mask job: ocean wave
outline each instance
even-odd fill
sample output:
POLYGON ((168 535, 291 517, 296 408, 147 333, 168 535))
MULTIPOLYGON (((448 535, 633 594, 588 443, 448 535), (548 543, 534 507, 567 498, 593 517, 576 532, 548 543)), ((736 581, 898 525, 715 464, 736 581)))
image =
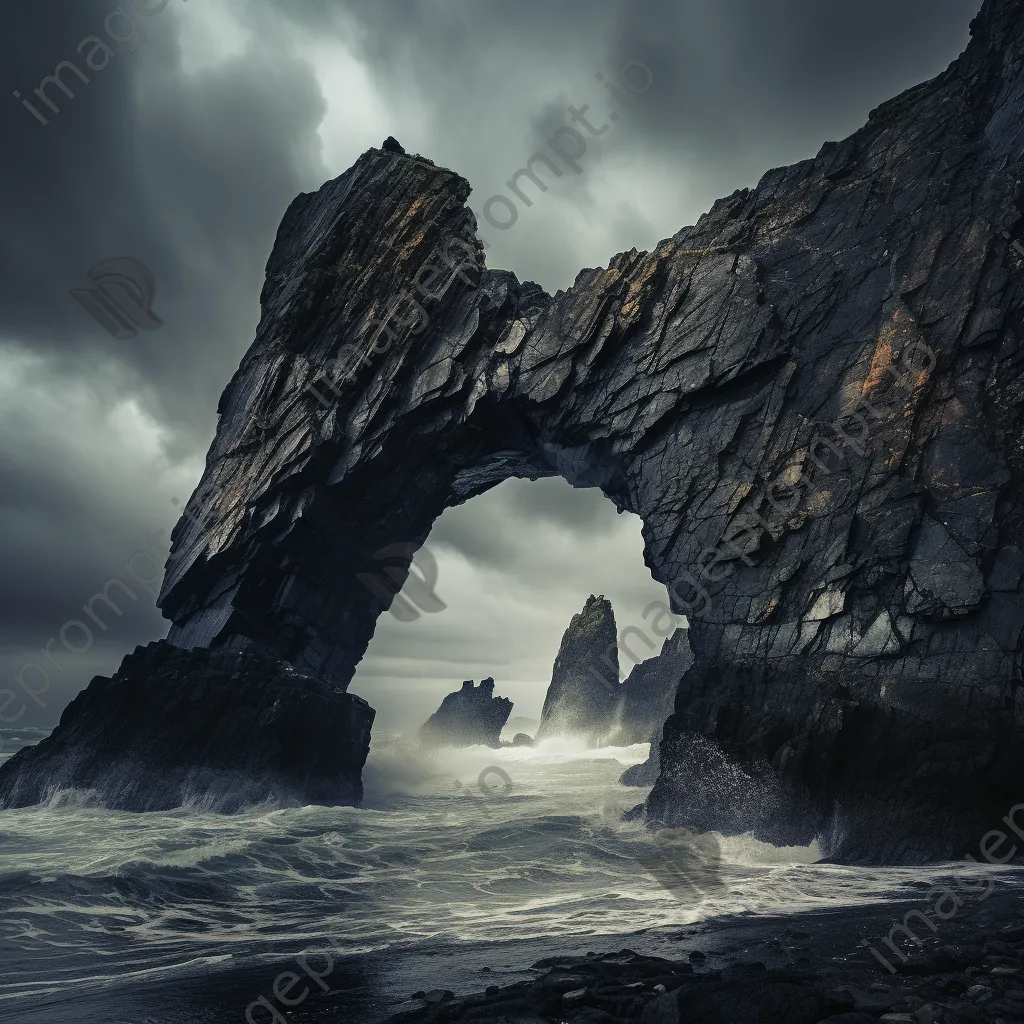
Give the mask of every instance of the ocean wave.
POLYGON ((707 838, 719 855, 715 888, 678 884, 678 874, 659 870, 665 851, 642 823, 621 818, 647 792, 618 785, 623 768, 646 759, 646 745, 593 751, 555 740, 534 748, 471 748, 423 752, 400 744, 376 744, 367 769, 367 799, 363 807, 250 807, 231 815, 215 814, 198 802, 172 811, 137 814, 103 809, 88 792, 61 791, 45 805, 1 812, 4 842, 0 847, 0 943, 8 958, 0 968, 0 995, 45 989, 48 979, 118 978, 134 964, 157 970, 229 955, 241 965, 315 946, 329 936, 332 949, 352 952, 448 941, 490 942, 531 937, 614 935, 646 928, 673 927, 728 913, 775 913, 864 902, 910 891, 923 875, 919 870, 852 868, 818 864, 816 847, 777 850, 748 836, 707 838))

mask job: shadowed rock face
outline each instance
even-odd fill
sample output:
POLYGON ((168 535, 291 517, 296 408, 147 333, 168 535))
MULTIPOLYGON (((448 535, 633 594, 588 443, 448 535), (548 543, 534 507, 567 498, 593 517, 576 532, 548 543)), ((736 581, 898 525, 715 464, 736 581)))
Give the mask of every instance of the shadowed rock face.
POLYGON ((620 781, 623 785, 652 786, 657 780, 660 770, 660 750, 664 725, 673 710, 680 682, 693 661, 685 629, 677 629, 664 643, 658 655, 637 664, 623 683, 622 708, 620 715, 620 732, 615 742, 626 744, 650 741, 650 753, 647 761, 630 767, 621 776, 620 781))
POLYGON ((937 78, 881 106, 857 134, 728 198, 649 253, 630 250, 553 297, 503 271, 487 271, 476 239, 458 244, 469 185, 454 173, 413 157, 371 149, 347 173, 289 207, 269 261, 256 340, 220 400, 221 417, 202 482, 178 525, 160 600, 174 645, 201 649, 242 635, 266 644, 301 671, 346 686, 385 606, 356 579, 387 544, 421 544, 438 514, 509 477, 562 476, 575 486, 593 486, 644 521, 645 559, 655 578, 673 587, 674 611, 689 614, 694 657, 662 739, 662 774, 647 803, 650 817, 682 827, 712 822, 798 840, 820 834, 826 855, 847 861, 947 857, 969 850, 1017 799, 1022 766, 1019 640, 1024 620, 1024 470, 1020 263, 1001 232, 1019 233, 1014 184, 1022 174, 1024 0, 987 0, 965 54, 937 78), (325 405, 306 388, 325 370, 339 382, 316 385, 325 405), (422 316, 402 294, 422 286, 422 316), (755 796, 771 794, 771 821, 755 796))
POLYGON ((464 681, 461 690, 448 694, 443 700, 439 708, 420 729, 420 740, 428 744, 460 747, 476 745, 500 746, 500 735, 512 712, 513 702, 507 698, 493 696, 495 683, 492 677, 481 681, 478 687, 470 680, 464 681))
POLYGON ((555 735, 578 736, 595 745, 609 736, 615 726, 620 701, 615 618, 611 604, 604 597, 591 595, 580 613, 574 615, 562 639, 543 706, 541 721, 534 740, 539 741, 555 735))
POLYGON ((613 741, 619 744, 629 744, 654 741, 653 754, 660 741, 663 724, 673 711, 677 689, 683 676, 693 660, 687 640, 687 630, 680 628, 666 639, 658 655, 635 664, 621 686, 618 732, 613 741))
POLYGON ((38 745, 20 750, 4 766, 0 787, 0 806, 15 807, 41 802, 60 789, 94 790, 96 798, 108 807, 136 811, 162 810, 195 800, 209 810, 229 812, 253 803, 353 805, 362 798, 361 771, 367 757, 374 711, 361 698, 298 672, 245 640, 211 650, 183 651, 164 642, 154 642, 125 657, 114 677, 98 677, 64 710, 59 727, 38 745))

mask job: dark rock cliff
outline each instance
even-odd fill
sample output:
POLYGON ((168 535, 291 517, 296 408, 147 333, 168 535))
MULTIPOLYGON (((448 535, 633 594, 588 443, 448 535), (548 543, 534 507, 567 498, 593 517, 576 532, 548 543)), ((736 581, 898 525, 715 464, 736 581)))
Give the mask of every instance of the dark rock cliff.
POLYGON ((693 660, 687 639, 687 630, 680 628, 664 641, 661 651, 655 656, 635 664, 621 686, 618 714, 618 729, 611 742, 624 745, 651 741, 660 742, 662 727, 674 709, 675 697, 680 681, 693 660))
POLYGON ((486 678, 476 687, 472 680, 463 681, 461 690, 446 695, 439 708, 420 729, 419 736, 422 742, 433 745, 457 746, 484 745, 500 747, 500 735, 512 712, 513 702, 507 698, 493 696, 495 684, 493 678, 486 678))
MULTIPOLYGON (((967 50, 945 73, 880 106, 856 134, 717 203, 708 214, 649 251, 622 253, 553 297, 503 271, 487 271, 463 205, 470 186, 451 171, 397 152, 369 151, 348 172, 288 208, 269 262, 257 337, 224 394, 204 477, 176 530, 160 601, 175 645, 202 649, 242 635, 266 644, 304 673, 347 686, 387 599, 369 593, 356 576, 374 571, 373 553, 393 544, 422 544, 438 514, 509 477, 562 476, 575 486, 592 486, 643 519, 646 563, 689 617, 693 657, 661 744, 662 772, 647 806, 653 820, 757 831, 791 841, 819 835, 827 855, 847 861, 953 857, 971 848, 1016 800, 1023 767, 1020 634, 1024 621, 1024 370, 1021 263, 1004 232, 1021 233, 1014 192, 1024 172, 1024 0, 986 0, 967 50)), ((0 774, 0 790, 21 770, 12 762, 0 774)))
POLYGON ((113 677, 96 677, 67 707, 56 730, 37 745, 20 750, 3 766, 0 806, 15 807, 42 802, 61 789, 93 790, 96 799, 108 807, 136 811, 162 810, 193 801, 210 810, 229 812, 253 803, 353 805, 362 798, 361 772, 367 756, 374 711, 361 698, 302 674, 243 639, 213 650, 183 651, 164 642, 152 643, 127 656, 113 677))
POLYGON ((660 749, 665 723, 672 713, 680 683, 693 661, 685 629, 677 629, 664 643, 658 655, 637 664, 623 683, 623 698, 620 716, 620 731, 615 741, 622 744, 650 742, 650 753, 646 762, 629 767, 619 780, 623 785, 652 786, 660 773, 660 749))
POLYGON ((537 742, 555 735, 578 736, 595 746, 607 738, 615 727, 619 701, 619 677, 616 624, 612 606, 604 597, 591 595, 580 613, 575 614, 563 636, 552 671, 552 678, 545 697, 540 723, 535 738, 537 742))

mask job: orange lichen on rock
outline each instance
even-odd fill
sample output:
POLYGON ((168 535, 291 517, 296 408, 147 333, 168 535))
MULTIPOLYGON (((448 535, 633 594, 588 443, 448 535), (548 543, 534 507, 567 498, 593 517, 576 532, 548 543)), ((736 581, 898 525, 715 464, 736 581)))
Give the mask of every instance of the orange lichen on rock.
MULTIPOLYGON (((883 390, 883 383, 887 378, 907 382, 903 386, 910 392, 916 391, 926 380, 928 375, 926 370, 915 371, 901 362, 895 352, 903 351, 906 345, 920 340, 920 334, 912 315, 904 306, 900 305, 895 308, 891 317, 881 328, 872 357, 871 366, 860 393, 870 401, 876 392, 883 390)), ((912 415, 911 410, 905 415, 912 415)))
POLYGON ((403 220, 405 224, 412 224, 415 228, 408 238, 398 251, 399 261, 403 263, 416 252, 425 240, 427 231, 431 226, 431 212, 428 208, 422 215, 420 212, 421 208, 431 205, 435 197, 431 194, 424 194, 417 197, 411 205, 403 220))

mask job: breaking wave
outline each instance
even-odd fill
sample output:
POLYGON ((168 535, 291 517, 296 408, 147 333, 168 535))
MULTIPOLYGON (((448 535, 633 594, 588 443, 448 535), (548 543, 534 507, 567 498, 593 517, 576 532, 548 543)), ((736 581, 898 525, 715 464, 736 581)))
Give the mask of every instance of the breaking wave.
POLYGON ((134 973, 189 972, 210 963, 252 964, 327 941, 340 952, 355 952, 447 942, 631 933, 643 928, 673 927, 724 914, 783 912, 880 900, 921 881, 922 869, 855 868, 817 864, 817 848, 776 849, 747 837, 690 837, 687 849, 699 853, 700 872, 665 851, 640 821, 622 821, 622 814, 640 802, 648 791, 618 785, 623 769, 647 759, 648 745, 592 750, 556 737, 536 747, 423 751, 401 740, 375 740, 365 775, 364 808, 250 808, 232 815, 213 814, 197 806, 139 815, 105 809, 85 792, 60 791, 47 805, 3 812, 0 863, 0 1002, 45 993, 70 983, 99 984, 134 973))

